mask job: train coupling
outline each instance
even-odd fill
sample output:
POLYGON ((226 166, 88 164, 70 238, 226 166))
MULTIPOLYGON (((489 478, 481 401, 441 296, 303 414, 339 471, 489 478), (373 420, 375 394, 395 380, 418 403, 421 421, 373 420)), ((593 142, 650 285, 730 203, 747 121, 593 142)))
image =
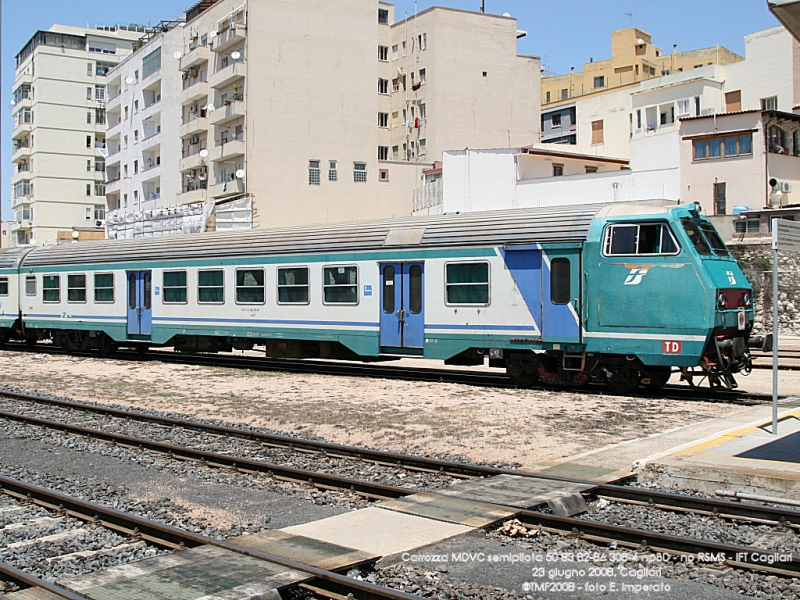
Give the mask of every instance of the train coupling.
POLYGON ((771 352, 773 348, 773 333, 768 333, 764 335, 750 336, 747 343, 748 348, 761 350, 763 352, 771 352))

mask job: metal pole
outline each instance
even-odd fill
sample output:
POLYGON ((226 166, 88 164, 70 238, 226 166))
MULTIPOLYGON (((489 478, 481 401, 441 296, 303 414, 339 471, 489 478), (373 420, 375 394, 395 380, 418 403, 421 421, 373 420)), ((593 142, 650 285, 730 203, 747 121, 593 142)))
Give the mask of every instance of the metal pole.
POLYGON ((779 342, 778 331, 779 327, 778 320, 778 240, 777 223, 778 219, 772 219, 773 263, 773 399, 772 422, 772 434, 777 436, 778 406, 778 348, 779 342))

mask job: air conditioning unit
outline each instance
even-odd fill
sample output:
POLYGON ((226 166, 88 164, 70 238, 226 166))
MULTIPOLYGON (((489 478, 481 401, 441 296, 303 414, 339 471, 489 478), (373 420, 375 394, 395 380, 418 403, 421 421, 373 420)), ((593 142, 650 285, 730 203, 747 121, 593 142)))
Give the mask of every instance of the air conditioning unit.
POLYGON ((713 107, 709 107, 711 108, 702 109, 701 111, 701 115, 712 115, 716 113, 716 109, 713 107))
POLYGON ((189 72, 189 76, 193 78, 196 78, 198 74, 198 70, 195 68, 190 68, 188 74, 189 72))
POLYGON ((792 184, 789 182, 780 182, 780 191, 786 193, 790 193, 792 190, 792 184))
POLYGON ((105 220, 96 220, 95 225, 97 227, 105 227, 105 220))
POLYGON ((198 144, 199 142, 199 136, 194 136, 190 138, 189 143, 192 144, 198 144))
POLYGON ((187 72, 183 72, 181 78, 182 76, 182 80, 186 81, 189 77, 189 74, 187 72))
POLYGON ((235 30, 236 28, 236 24, 234 23, 230 23, 229 28, 231 30, 235 30))

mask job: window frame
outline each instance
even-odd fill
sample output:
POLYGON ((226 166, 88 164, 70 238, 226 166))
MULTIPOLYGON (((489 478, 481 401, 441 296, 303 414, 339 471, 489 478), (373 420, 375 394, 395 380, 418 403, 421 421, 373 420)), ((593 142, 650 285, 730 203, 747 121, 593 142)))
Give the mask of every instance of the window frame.
POLYGON ((189 281, 187 269, 165 269, 162 273, 162 304, 177 305, 184 305, 188 304, 188 287, 189 281), (166 275, 174 273, 183 273, 185 280, 183 286, 166 285, 166 275), (167 289, 171 290, 176 289, 183 289, 185 296, 183 301, 167 301, 167 289))
POLYGON ((222 268, 209 268, 205 269, 198 269, 197 274, 197 303, 205 305, 223 305, 226 303, 225 284, 225 270, 222 268), (221 285, 216 285, 212 286, 208 285, 201 285, 201 274, 206 273, 210 273, 212 272, 218 272, 222 274, 222 281, 221 285), (201 290, 206 289, 222 289, 222 301, 215 301, 201 300, 201 290))
POLYGON ((234 285, 234 300, 236 305, 264 305, 266 302, 266 275, 264 267, 240 267, 235 270, 234 285), (238 274, 245 271, 260 271, 262 274, 262 284, 259 286, 240 286, 238 283, 238 274), (263 290, 263 301, 239 301, 239 289, 255 289, 258 288, 263 290))
POLYGON ((87 291, 88 285, 87 278, 85 273, 67 273, 67 304, 87 304, 87 291), (83 300, 74 300, 70 298, 70 292, 73 290, 83 290, 83 300), (83 277, 83 287, 75 286, 71 286, 71 279, 76 277, 83 277))
POLYGON ((95 272, 93 279, 93 299, 95 304, 115 304, 115 291, 114 272, 95 272), (104 276, 108 274, 111 278, 111 286, 98 286, 97 281, 97 276, 104 276), (108 290, 111 289, 111 300, 98 300, 97 295, 98 290, 108 290))
POLYGON ((475 307, 479 306, 483 307, 491 305, 492 296, 491 291, 491 263, 487 260, 462 260, 458 261, 446 261, 443 266, 444 270, 443 282, 444 288, 444 295, 443 297, 445 306, 466 307, 475 307), (487 281, 484 283, 448 283, 448 267, 451 265, 471 265, 474 264, 487 264, 487 281), (450 302, 448 295, 448 286, 453 285, 485 285, 487 288, 487 301, 484 303, 476 303, 450 302))
POLYGON ((42 274, 42 302, 49 304, 57 304, 61 302, 60 289, 60 274, 54 274, 46 275, 42 274), (45 285, 47 276, 48 277, 56 280, 56 287, 48 287, 45 285), (53 292, 51 291, 56 291, 56 300, 47 300, 47 293, 48 291, 53 292))
POLYGON ((36 275, 26 275, 25 280, 25 295, 29 297, 35 297, 37 294, 37 280, 36 275), (29 283, 32 283, 32 288, 33 286, 32 292, 30 288, 29 283))
POLYGON ((628 256, 633 257, 677 256, 681 253, 682 248, 670 226, 667 221, 643 221, 639 222, 613 222, 606 225, 603 235, 602 256, 607 258, 624 257, 628 256), (660 240, 659 247, 663 247, 663 231, 666 230, 669 234, 676 249, 674 252, 642 253, 637 252, 632 254, 628 253, 611 253, 612 232, 615 227, 637 227, 636 240, 636 246, 638 251, 639 235, 639 228, 643 225, 660 225, 662 233, 660 240))
POLYGON ((322 266, 322 301, 323 305, 338 306, 356 306, 360 304, 360 291, 359 287, 360 276, 358 264, 330 264, 322 266), (326 272, 330 269, 337 269, 339 268, 354 268, 356 273, 356 280, 354 284, 327 284, 325 278, 326 272), (355 302, 341 302, 329 301, 325 298, 327 289, 337 287, 355 287, 356 297, 355 302))
POLYGON ((311 282, 310 265, 284 265, 276 267, 276 303, 279 305, 300 306, 309 305, 311 301, 311 282), (295 284, 280 284, 280 273, 284 270, 291 270, 294 269, 305 269, 307 282, 304 286, 295 284), (305 302, 288 302, 279 300, 281 296, 280 292, 282 288, 300 288, 305 286, 307 293, 305 302))
POLYGON ((4 275, 0 275, 0 297, 6 297, 10 295, 10 281, 8 276, 4 275), (5 292, 3 292, 3 287, 5 288, 5 292))

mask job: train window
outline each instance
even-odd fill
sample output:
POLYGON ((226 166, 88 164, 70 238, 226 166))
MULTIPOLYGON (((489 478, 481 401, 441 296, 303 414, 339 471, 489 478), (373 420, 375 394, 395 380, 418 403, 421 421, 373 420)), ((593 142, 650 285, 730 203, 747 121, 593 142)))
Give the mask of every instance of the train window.
POLYGON ((446 304, 481 304, 485 305, 489 303, 489 265, 486 261, 478 263, 452 263, 446 265, 446 304))
POLYGON ((236 302, 246 304, 264 304, 265 300, 264 273, 264 269, 241 269, 236 271, 236 302))
POLYGON ((571 297, 570 274, 570 262, 568 258, 552 258, 550 267, 551 275, 550 288, 551 303, 558 305, 568 304, 571 297))
POLYGON ((385 314, 393 314, 395 310, 395 276, 396 270, 394 266, 386 265, 383 269, 383 310, 385 314))
POLYGON ((727 248, 717 232, 711 224, 705 221, 700 221, 699 226, 715 255, 729 257, 731 256, 727 248))
POLYGON ((25 281, 25 288, 27 296, 36 296, 36 275, 27 275, 25 281))
POLYGON ((280 268, 277 270, 278 280, 278 304, 309 304, 309 269, 306 267, 294 267, 292 268, 280 268))
POLYGON ((56 303, 60 302, 60 275, 47 275, 43 277, 43 302, 56 303))
POLYGON ((604 247, 604 254, 608 256, 621 255, 670 255, 679 253, 679 248, 668 225, 661 223, 644 223, 642 224, 630 224, 612 225, 607 229, 604 247))
POLYGON ((323 277, 324 303, 329 304, 358 304, 358 272, 356 266, 338 266, 336 267, 325 267, 323 270, 323 277))
POLYGON ((690 218, 682 218, 681 222, 687 234, 698 253, 702 255, 711 255, 711 250, 706 240, 700 231, 700 230, 696 221, 690 218))
MULTIPOLYGON (((187 303, 187 276, 186 271, 165 271, 163 274, 163 302, 173 304, 183 304, 187 303)), ((149 294, 146 290, 145 295, 145 299, 149 298, 149 294)))
POLYGON ((0 277, 0 296, 9 296, 9 286, 8 277, 0 277))
POLYGON ((412 314, 420 314, 422 310, 422 265, 412 265, 409 270, 409 309, 412 314))
POLYGON ((129 309, 137 309, 137 273, 131 272, 128 276, 129 307, 129 309))
POLYGON ((198 276, 198 303, 213 303, 220 304, 224 303, 224 274, 222 269, 217 270, 199 271, 198 276))
POLYGON ((113 273, 96 273, 94 276, 94 301, 97 303, 114 303, 114 277, 113 273))
POLYGON ((75 303, 86 303, 86 278, 85 274, 69 274, 67 277, 67 301, 75 303))

